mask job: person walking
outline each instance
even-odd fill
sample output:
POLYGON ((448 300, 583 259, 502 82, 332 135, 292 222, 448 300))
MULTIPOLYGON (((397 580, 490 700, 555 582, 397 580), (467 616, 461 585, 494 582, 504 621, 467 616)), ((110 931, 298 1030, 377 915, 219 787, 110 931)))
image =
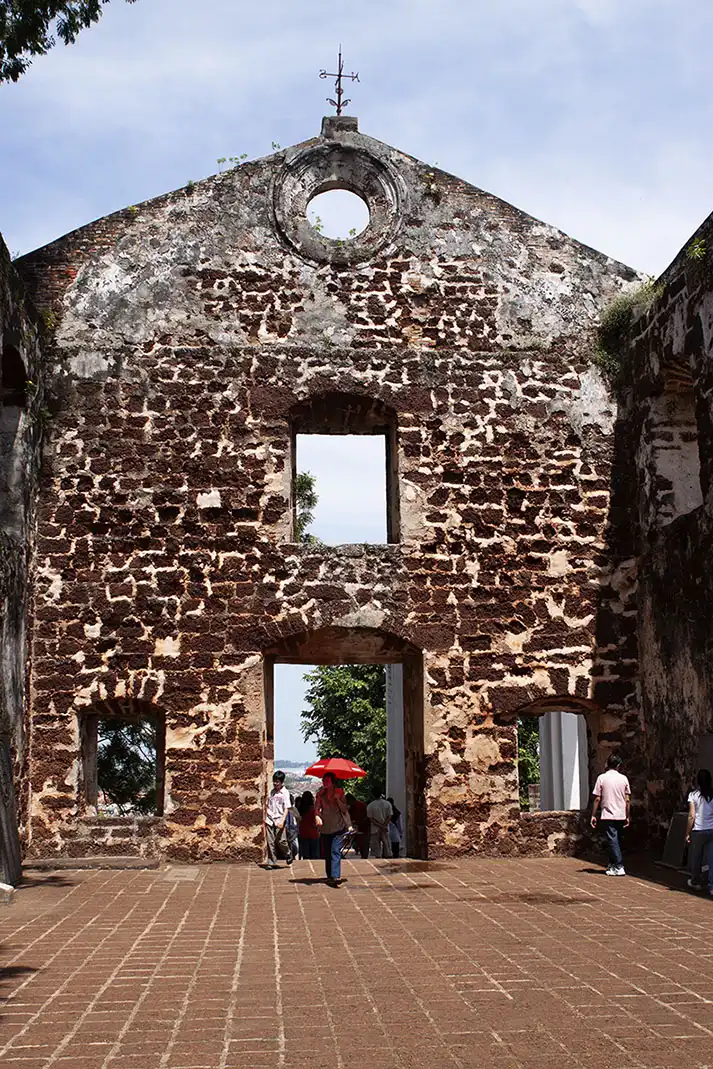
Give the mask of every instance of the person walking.
POLYGON ((592 829, 597 827, 597 812, 601 810, 600 824, 605 833, 611 861, 605 873, 609 876, 626 876, 619 837, 622 830, 630 825, 630 800, 631 794, 628 778, 620 772, 621 758, 617 755, 610 755, 607 761, 607 771, 598 776, 593 791, 594 800, 591 821, 592 829))
POLYGON ((285 773, 278 770, 273 774, 273 787, 268 797, 266 806, 265 819, 266 838, 268 859, 267 866, 270 870, 278 867, 278 855, 285 854, 287 861, 287 865, 291 864, 292 856, 286 840, 285 824, 291 804, 289 792, 284 785, 285 779, 285 773))
POLYGON ((396 806, 394 800, 390 796, 387 800, 392 807, 392 814, 389 824, 389 838, 392 856, 395 858, 400 858, 401 846, 403 839, 403 821, 401 812, 396 806))
POLYGON ((367 813, 370 823, 370 856, 388 858, 392 856, 389 834, 389 825, 393 811, 390 803, 379 790, 375 788, 372 799, 367 806, 367 813))
POLYGON ((702 878, 702 868, 704 864, 708 865, 708 892, 713 897, 713 779, 708 769, 700 769, 697 776, 697 789, 688 794, 688 802, 689 808, 686 838, 690 846, 690 860, 691 876, 687 881, 690 888, 697 891, 703 889, 702 878))
POLYGON ((311 791, 305 791, 302 796, 299 808, 300 816, 298 835, 299 855, 301 859, 318 860, 320 856, 320 833, 315 820, 315 806, 314 797, 311 791))
POLYGON ((336 786, 336 778, 332 772, 326 772, 322 778, 323 785, 317 793, 315 801, 315 821, 319 830, 324 853, 327 885, 338 888, 344 881, 341 877, 341 851, 345 833, 352 830, 351 822, 343 789, 336 786))

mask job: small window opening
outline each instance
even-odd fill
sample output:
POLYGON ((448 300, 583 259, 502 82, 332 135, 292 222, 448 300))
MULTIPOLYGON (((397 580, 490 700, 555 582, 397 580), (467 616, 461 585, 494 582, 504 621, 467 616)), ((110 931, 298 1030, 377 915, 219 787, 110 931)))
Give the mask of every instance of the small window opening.
POLYGON ((346 189, 331 189, 312 198, 307 207, 307 219, 311 226, 325 237, 343 241, 352 239, 365 230, 371 220, 367 203, 358 195, 346 189))
POLYGON ((156 725, 148 720, 127 721, 116 718, 99 719, 97 745, 97 782, 98 792, 97 807, 99 812, 106 815, 156 814, 156 725))
POLYGON ((589 791, 588 751, 586 721, 582 714, 556 710, 537 716, 531 715, 518 718, 518 765, 520 804, 523 811, 578 811, 587 807, 589 791))
POLYGON ((332 545, 350 543, 387 543, 386 442, 384 435, 315 435, 296 435, 296 460, 297 470, 296 493, 296 533, 300 541, 317 541, 332 545), (311 480, 313 508, 303 507, 305 500, 304 475, 311 480))
POLYGON ((331 545, 353 543, 381 544, 399 542, 400 531, 397 428, 395 413, 378 399, 345 394, 324 394, 298 405, 292 410, 292 537, 294 541, 315 541, 331 545))
POLYGON ((85 718, 82 726, 85 790, 88 803, 95 806, 99 817, 153 816, 163 813, 164 753, 165 749, 163 723, 158 717, 138 715, 132 717, 92 715, 85 718))
POLYGON ((4 345, 2 353, 2 360, 0 390, 0 395, 2 399, 2 405, 8 407, 26 407, 27 381, 26 370, 21 356, 17 348, 11 345, 4 345))
POLYGON ((651 448, 653 463, 653 499, 658 523, 663 526, 699 507, 703 502, 700 473, 700 459, 693 387, 669 377, 665 392, 651 400, 651 448))

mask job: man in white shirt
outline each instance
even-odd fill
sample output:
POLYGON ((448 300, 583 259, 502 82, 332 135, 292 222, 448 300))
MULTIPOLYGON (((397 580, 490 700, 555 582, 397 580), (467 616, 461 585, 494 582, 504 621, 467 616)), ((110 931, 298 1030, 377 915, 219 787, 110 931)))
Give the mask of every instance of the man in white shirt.
POLYGON ((609 876, 626 876, 619 838, 621 830, 629 826, 630 818, 630 785, 627 777, 619 772, 621 758, 617 755, 610 755, 607 761, 607 771, 597 778, 593 791, 594 801, 590 825, 595 829, 597 822, 597 812, 601 806, 601 826, 605 832, 610 856, 610 864, 606 871, 609 876))
POLYGON ((370 823, 370 855, 376 857, 392 858, 392 852, 389 837, 389 825, 393 811, 391 804, 382 796, 380 791, 375 790, 372 799, 368 805, 366 810, 370 823))
POLYGON ((292 856, 285 838, 285 826, 291 803, 289 792, 284 785, 285 775, 283 771, 276 771, 273 776, 273 787, 268 797, 266 807, 265 824, 268 859, 267 868, 274 869, 278 867, 278 852, 286 850, 287 864, 291 864, 292 856))

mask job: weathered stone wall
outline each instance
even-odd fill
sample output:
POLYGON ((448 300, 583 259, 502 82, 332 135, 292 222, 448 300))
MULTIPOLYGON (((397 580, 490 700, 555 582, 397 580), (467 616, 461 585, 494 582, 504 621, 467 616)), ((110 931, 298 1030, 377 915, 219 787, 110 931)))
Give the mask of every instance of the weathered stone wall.
POLYGON ((611 747, 628 748, 634 778, 640 737, 627 553, 610 510, 615 410, 591 357, 591 330, 603 305, 635 279, 633 272, 473 187, 355 132, 351 120, 330 121, 320 138, 96 222, 20 261, 38 303, 56 317, 55 376, 65 385, 63 408, 51 423, 39 517, 33 645, 32 853, 86 853, 94 840, 82 785, 81 720, 98 703, 122 702, 160 712, 166 723, 166 808, 142 839, 124 831, 94 849, 157 851, 184 858, 255 858, 262 852, 261 807, 271 755, 265 715, 265 652, 290 636, 332 627, 357 651, 367 628, 422 658, 423 684, 409 684, 422 704, 408 728, 423 750, 409 765, 424 800, 424 850, 432 856, 468 851, 543 852, 573 848, 577 815, 519 815, 515 719, 519 709, 575 708, 588 716, 593 769, 611 747), (384 546, 311 547, 290 542, 293 414, 314 399, 317 412, 352 400, 355 412, 376 402, 393 414, 401 540, 384 546), (308 227, 303 212, 310 197, 328 183, 353 188, 369 202, 372 224, 354 241, 332 242, 308 227))
POLYGON ((710 560, 713 533, 711 477, 713 458, 713 215, 701 227, 660 279, 661 292, 652 306, 634 325, 630 360, 626 368, 623 417, 628 422, 638 482, 640 575, 639 580, 639 641, 643 711, 645 716, 649 814, 651 834, 662 833, 695 780, 700 737, 713 731, 713 581, 710 560))
POLYGON ((19 877, 15 820, 9 809, 15 808, 21 836, 26 837, 29 790, 28 776, 29 738, 26 692, 27 660, 26 624, 30 600, 28 565, 39 464, 39 453, 45 400, 43 391, 37 317, 27 302, 22 285, 12 266, 7 248, 0 237, 0 664, 0 789, 0 878, 15 880, 19 877), (13 784, 6 782, 7 769, 13 769, 13 784))

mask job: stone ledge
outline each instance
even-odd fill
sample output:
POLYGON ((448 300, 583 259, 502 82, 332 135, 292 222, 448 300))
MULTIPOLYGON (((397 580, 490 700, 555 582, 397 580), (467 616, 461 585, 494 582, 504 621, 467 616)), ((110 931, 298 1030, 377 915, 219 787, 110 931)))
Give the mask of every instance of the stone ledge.
POLYGON ((91 856, 72 858, 63 857, 35 859, 26 861, 23 865, 23 869, 39 870, 43 871, 81 869, 157 869, 160 865, 160 858, 146 858, 131 856, 98 856, 91 856))
POLYGON ((14 887, 8 884, 0 883, 0 905, 9 905, 13 902, 15 891, 14 887))

